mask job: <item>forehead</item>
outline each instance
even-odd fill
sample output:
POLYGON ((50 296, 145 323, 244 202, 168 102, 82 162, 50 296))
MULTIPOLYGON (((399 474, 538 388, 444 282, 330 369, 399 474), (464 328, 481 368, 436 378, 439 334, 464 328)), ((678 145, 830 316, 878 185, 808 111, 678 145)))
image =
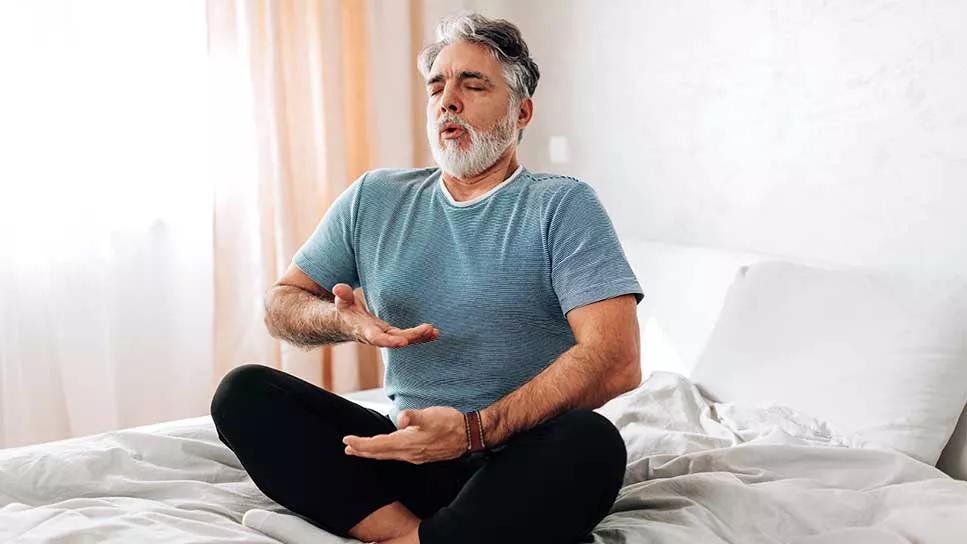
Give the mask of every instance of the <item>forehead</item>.
POLYGON ((479 72, 488 76, 494 83, 499 85, 502 80, 502 69, 500 63, 486 46, 465 41, 457 41, 444 47, 436 57, 430 69, 428 80, 440 75, 447 79, 455 77, 462 72, 479 72))

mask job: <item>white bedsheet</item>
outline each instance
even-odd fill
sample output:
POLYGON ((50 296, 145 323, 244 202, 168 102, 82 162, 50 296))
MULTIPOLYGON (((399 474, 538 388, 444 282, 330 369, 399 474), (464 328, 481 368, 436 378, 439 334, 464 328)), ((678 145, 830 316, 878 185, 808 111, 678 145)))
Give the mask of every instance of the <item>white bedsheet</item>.
POLYGON ((967 482, 954 480, 936 468, 894 451, 866 448, 857 438, 838 434, 826 424, 784 408, 759 409, 707 402, 687 379, 676 374, 660 372, 652 375, 640 388, 606 405, 602 411, 616 423, 627 443, 629 463, 624 484, 609 516, 595 529, 595 543, 778 542, 789 543, 866 543, 887 544, 896 542, 967 543, 967 482))
POLYGON ((0 542, 36 542, 79 543, 92 542, 169 543, 197 542, 248 543, 279 542, 240 525, 245 511, 254 508, 285 512, 282 508, 263 495, 250 480, 233 453, 218 440, 210 416, 205 416, 79 438, 0 451, 0 542))
MULTIPOLYGON (((672 373, 655 373, 641 387, 599 409, 617 424, 628 445, 629 465, 625 481, 611 512, 594 531, 595 543, 795 542, 818 543, 966 542, 967 531, 967 483, 951 479, 937 469, 895 452, 860 448, 861 443, 801 414, 781 409, 753 409, 721 404, 709 405, 687 379, 672 373)), ((296 544, 321 541, 326 534, 308 535, 299 518, 288 518, 295 529, 275 539, 240 524, 245 512, 256 508, 285 514, 286 510, 263 495, 246 475, 232 452, 219 442, 209 417, 199 417, 57 442, 0 451, 0 542, 288 542, 296 544)))

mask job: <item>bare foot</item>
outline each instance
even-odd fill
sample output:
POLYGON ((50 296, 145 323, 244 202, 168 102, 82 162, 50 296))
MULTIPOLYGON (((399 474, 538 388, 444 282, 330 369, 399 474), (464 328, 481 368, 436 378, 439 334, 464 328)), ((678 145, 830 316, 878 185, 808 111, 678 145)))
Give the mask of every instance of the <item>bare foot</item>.
POLYGON ((418 529, 419 523, 417 527, 404 535, 379 542, 378 544, 420 544, 418 529))
POLYGON ((349 535, 365 543, 380 542, 388 541, 393 538, 398 538, 407 534, 418 526, 420 518, 414 514, 404 505, 397 500, 380 508, 369 515, 348 531, 349 535))

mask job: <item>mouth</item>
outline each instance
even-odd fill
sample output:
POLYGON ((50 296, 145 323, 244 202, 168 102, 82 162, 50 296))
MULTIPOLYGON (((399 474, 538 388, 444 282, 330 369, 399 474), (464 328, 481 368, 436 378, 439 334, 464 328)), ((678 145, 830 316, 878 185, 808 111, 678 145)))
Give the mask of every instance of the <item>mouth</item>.
POLYGON ((466 131, 458 125, 453 123, 445 123, 439 132, 443 139, 455 139, 461 137, 466 131))

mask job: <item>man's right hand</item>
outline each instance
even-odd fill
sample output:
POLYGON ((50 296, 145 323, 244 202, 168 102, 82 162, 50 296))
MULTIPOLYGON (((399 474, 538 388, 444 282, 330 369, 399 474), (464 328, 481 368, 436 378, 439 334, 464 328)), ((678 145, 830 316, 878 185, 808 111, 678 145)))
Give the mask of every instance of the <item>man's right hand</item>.
POLYGON ((436 340, 439 336, 440 331, 427 322, 418 326, 406 329, 401 329, 379 319, 373 315, 357 300, 351 287, 343 282, 333 286, 332 292, 335 297, 335 304, 340 316, 349 327, 357 342, 381 347, 394 348, 404 347, 408 345, 436 340))

